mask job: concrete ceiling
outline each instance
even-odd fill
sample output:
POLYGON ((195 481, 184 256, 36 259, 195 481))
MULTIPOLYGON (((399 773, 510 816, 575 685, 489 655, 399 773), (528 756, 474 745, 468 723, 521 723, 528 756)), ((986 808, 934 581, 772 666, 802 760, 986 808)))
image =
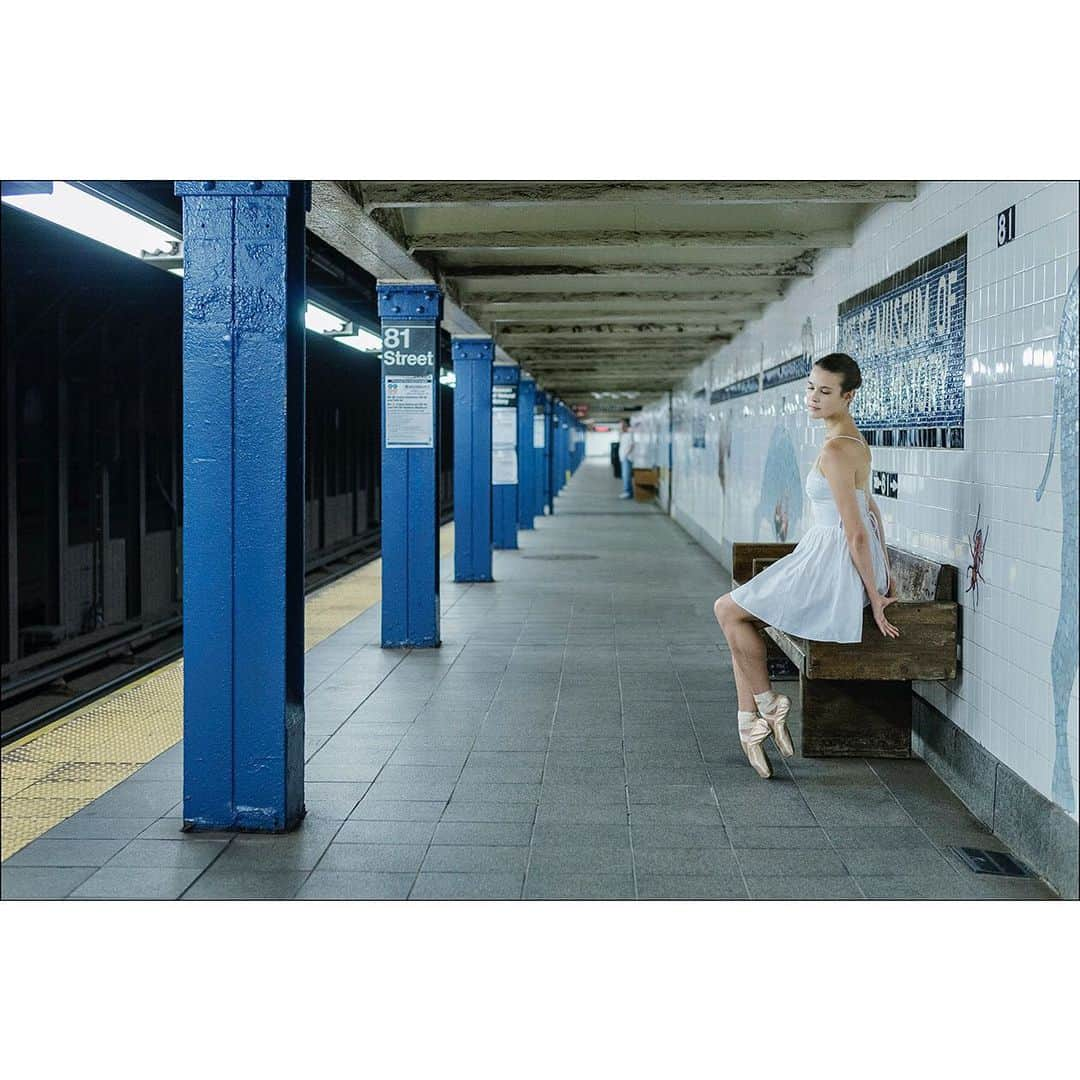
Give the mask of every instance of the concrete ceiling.
POLYGON ((670 388, 782 294, 792 280, 812 274, 818 251, 850 245, 856 223, 878 203, 914 199, 915 182, 892 181, 372 182, 316 182, 309 227, 377 276, 436 280, 447 295, 447 323, 454 333, 491 333, 501 358, 517 362, 568 404, 589 403, 593 414, 611 411, 610 398, 594 399, 593 393, 622 394, 623 404, 643 403, 670 388))

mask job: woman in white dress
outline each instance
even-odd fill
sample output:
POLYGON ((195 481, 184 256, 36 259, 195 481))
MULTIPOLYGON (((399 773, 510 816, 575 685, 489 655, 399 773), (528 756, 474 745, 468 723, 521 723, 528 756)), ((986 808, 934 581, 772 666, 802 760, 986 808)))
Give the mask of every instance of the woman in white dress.
POLYGON ((768 677, 765 643, 751 620, 757 619, 797 637, 818 641, 861 642, 864 607, 869 604, 881 634, 895 639, 901 632, 885 618, 885 608, 896 600, 888 559, 881 514, 870 492, 871 453, 849 414, 850 405, 862 379, 857 363, 848 355, 835 352, 815 362, 807 380, 806 405, 810 418, 825 421, 825 441, 804 486, 812 513, 812 522, 793 551, 715 602, 714 611, 730 647, 738 693, 738 722, 740 741, 751 765, 765 779, 773 774, 763 744, 771 735, 783 757, 795 753, 786 724, 791 699, 772 691, 768 677))

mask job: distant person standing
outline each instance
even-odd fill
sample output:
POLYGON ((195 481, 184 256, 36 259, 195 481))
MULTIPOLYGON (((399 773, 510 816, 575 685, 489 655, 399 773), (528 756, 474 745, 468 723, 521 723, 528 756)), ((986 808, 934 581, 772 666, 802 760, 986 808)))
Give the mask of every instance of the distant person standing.
POLYGON ((628 420, 624 419, 621 423, 621 430, 618 453, 623 482, 623 491, 619 497, 623 499, 628 499, 632 497, 632 484, 634 437, 628 420))

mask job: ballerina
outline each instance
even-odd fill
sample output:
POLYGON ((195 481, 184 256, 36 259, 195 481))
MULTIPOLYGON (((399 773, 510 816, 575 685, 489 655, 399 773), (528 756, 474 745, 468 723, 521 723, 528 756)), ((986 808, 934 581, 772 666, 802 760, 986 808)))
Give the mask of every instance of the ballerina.
POLYGON ((825 421, 826 437, 821 451, 807 477, 805 488, 814 520, 793 551, 715 602, 714 612, 730 647, 738 697, 738 722, 740 741, 752 767, 766 780, 773 772, 762 743, 771 735, 782 756, 791 757, 795 751, 786 724, 791 702, 786 695, 773 692, 768 678, 765 644, 753 620, 773 626, 793 636, 816 641, 857 642, 862 640, 863 610, 869 603, 879 630, 885 637, 898 638, 901 632, 886 619, 885 608, 897 599, 887 554, 882 517, 870 491, 871 453, 850 415, 850 406, 862 378, 856 361, 844 353, 832 353, 815 362, 807 379, 806 405, 810 418, 825 421))

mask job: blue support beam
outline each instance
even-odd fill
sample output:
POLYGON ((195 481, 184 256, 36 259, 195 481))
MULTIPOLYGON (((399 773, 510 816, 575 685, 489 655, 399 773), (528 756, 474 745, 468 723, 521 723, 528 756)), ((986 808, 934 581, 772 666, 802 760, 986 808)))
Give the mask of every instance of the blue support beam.
POLYGON ((546 412, 547 394, 537 389, 531 440, 534 465, 534 506, 535 516, 543 516, 547 511, 546 484, 547 476, 546 453, 548 422, 546 412))
POLYGON ((545 395, 545 407, 546 441, 544 455, 544 466, 545 500, 548 514, 554 514, 554 501, 556 493, 555 484, 555 447, 557 427, 556 409, 554 399, 549 395, 545 395))
POLYGON ((518 439, 517 402, 520 372, 516 366, 500 364, 493 367, 492 415, 493 441, 492 475, 493 493, 493 543, 497 550, 517 550, 518 486, 518 439))
POLYGON ((304 551, 305 237, 306 183, 281 181, 202 181, 176 183, 175 193, 183 199, 184 237, 183 331, 184 657, 184 754, 183 813, 184 829, 280 832, 294 828, 304 816, 304 551))
POLYGON ((534 474, 535 468, 534 453, 532 449, 533 435, 533 424, 536 395, 536 382, 530 378, 521 378, 519 383, 518 404, 518 452, 519 474, 518 497, 518 525, 520 529, 530 530, 534 528, 534 518, 537 512, 535 501, 535 483, 534 474))
POLYGON ((442 295, 435 284, 377 283, 377 293, 382 332, 382 486, 381 491, 382 613, 381 643, 384 648, 440 646, 438 502, 439 416, 437 396, 439 322, 442 310, 442 295))
POLYGON ((451 348, 455 378, 454 401, 454 464, 455 582, 492 582, 492 393, 494 342, 489 338, 454 338, 451 348))

